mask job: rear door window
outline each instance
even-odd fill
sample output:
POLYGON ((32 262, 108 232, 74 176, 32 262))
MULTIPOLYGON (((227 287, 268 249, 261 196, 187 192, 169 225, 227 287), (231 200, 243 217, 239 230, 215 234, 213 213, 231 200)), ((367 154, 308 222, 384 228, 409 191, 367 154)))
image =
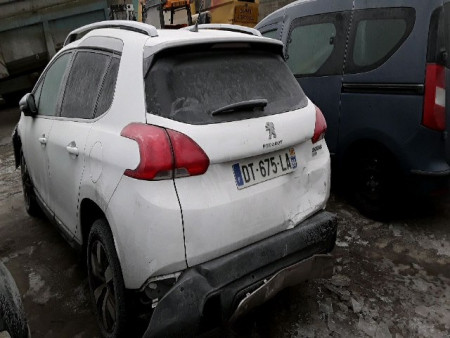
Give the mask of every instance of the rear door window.
POLYGON ((306 97, 281 56, 274 53, 249 49, 240 50, 211 50, 202 52, 174 53, 166 55, 157 55, 145 79, 145 84, 147 112, 186 123, 199 125, 254 118, 282 113, 304 107, 307 103, 306 97), (214 115, 214 111, 229 105, 241 103, 252 100, 260 101, 265 99, 268 104, 264 107, 243 108, 214 115))
POLYGON ((345 38, 348 25, 348 19, 350 14, 346 12, 339 12, 298 18, 292 22, 287 43, 287 62, 292 72, 297 76, 315 76, 334 75, 342 73, 344 48, 345 48, 345 38))
POLYGON ((350 43, 346 73, 354 73, 368 71, 377 68, 385 62, 395 53, 410 34, 414 25, 415 19, 415 10, 412 8, 384 8, 380 9, 371 9, 354 11, 353 25, 350 36, 350 43))
POLYGON ((113 91, 118 68, 118 61, 112 53, 103 53, 88 51, 80 51, 76 53, 69 75, 61 107, 61 116, 69 118, 91 119, 100 115, 106 111, 111 103, 113 95, 113 91))

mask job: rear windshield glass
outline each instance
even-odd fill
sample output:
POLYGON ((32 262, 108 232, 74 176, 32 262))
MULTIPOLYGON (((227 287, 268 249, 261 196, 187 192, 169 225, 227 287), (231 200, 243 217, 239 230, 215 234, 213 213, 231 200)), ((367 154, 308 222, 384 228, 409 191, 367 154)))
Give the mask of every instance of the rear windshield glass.
POLYGON ((192 52, 157 57, 146 76, 145 83, 147 112, 185 123, 194 124, 208 124, 248 119, 277 114, 301 108, 307 105, 307 98, 282 58, 277 54, 260 51, 245 50, 192 52), (238 104, 236 108, 216 113, 212 112, 233 104, 238 104), (256 104, 255 106, 242 104, 249 101, 254 102, 266 102, 267 105, 256 104))

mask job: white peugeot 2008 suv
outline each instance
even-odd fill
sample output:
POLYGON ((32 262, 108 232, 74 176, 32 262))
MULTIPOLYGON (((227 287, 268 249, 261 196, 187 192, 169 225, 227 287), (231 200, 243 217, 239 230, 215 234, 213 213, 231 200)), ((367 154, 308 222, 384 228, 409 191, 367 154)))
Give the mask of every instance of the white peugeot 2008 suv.
POLYGON ((43 211, 72 245, 83 250, 86 256, 91 293, 102 334, 106 337, 122 336, 130 317, 136 308, 152 315, 145 336, 168 336, 193 335, 224 320, 231 320, 271 297, 283 288, 311 278, 330 275, 331 258, 328 254, 334 246, 336 234, 336 218, 324 210, 330 192, 330 157, 324 138, 326 124, 321 112, 305 95, 283 60, 282 42, 262 37, 256 30, 227 25, 205 25, 183 30, 157 30, 151 26, 134 22, 108 21, 82 27, 69 35, 63 48, 49 63, 32 91, 20 101, 22 114, 13 136, 16 164, 21 167, 26 207, 31 216, 43 211))

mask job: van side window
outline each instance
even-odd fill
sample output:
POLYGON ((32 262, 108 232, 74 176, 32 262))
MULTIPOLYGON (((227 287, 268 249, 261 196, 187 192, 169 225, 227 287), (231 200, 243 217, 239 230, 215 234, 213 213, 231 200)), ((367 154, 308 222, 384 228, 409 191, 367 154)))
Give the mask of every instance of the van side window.
POLYGON ((287 62, 294 74, 301 74, 303 75, 316 73, 327 60, 333 51, 334 47, 333 41, 336 35, 336 28, 333 23, 324 23, 305 26, 300 26, 294 29, 291 34, 291 42, 289 45, 289 57, 287 62))
POLYGON ((412 31, 415 19, 415 10, 412 8, 384 8, 380 9, 372 9, 355 11, 352 30, 350 37, 349 58, 347 73, 353 73, 362 72, 377 68, 385 62, 396 52, 412 31))
POLYGON ((349 14, 344 12, 339 12, 298 18, 292 23, 287 42, 287 63, 291 70, 297 77, 302 76, 320 76, 341 74, 342 72, 346 30, 349 14))
POLYGON ((382 19, 378 20, 361 20, 358 24, 353 55, 354 63, 359 66, 366 66, 371 65, 384 58, 402 38, 406 29, 406 24, 405 20, 399 19, 382 19))
POLYGON ((277 29, 273 29, 265 32, 260 33, 265 37, 275 39, 277 39, 278 38, 277 29))

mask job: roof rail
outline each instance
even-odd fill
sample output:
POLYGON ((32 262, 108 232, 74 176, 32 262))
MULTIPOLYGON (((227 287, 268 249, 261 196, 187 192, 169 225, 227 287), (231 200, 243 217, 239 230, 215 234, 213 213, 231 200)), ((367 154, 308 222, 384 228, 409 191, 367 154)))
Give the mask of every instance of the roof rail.
POLYGON ((85 34, 95 29, 108 28, 120 29, 132 31, 140 33, 145 34, 151 37, 157 37, 158 35, 156 28, 154 26, 146 24, 133 21, 123 20, 108 20, 94 23, 83 26, 70 32, 65 41, 64 46, 79 39, 85 34))
MULTIPOLYGON (((226 31, 242 33, 261 37, 262 36, 260 32, 256 29, 238 25, 228 24, 198 24, 198 29, 222 30, 226 31)), ((190 27, 185 27, 181 29, 191 30, 190 29, 195 26, 188 26, 190 27)))

